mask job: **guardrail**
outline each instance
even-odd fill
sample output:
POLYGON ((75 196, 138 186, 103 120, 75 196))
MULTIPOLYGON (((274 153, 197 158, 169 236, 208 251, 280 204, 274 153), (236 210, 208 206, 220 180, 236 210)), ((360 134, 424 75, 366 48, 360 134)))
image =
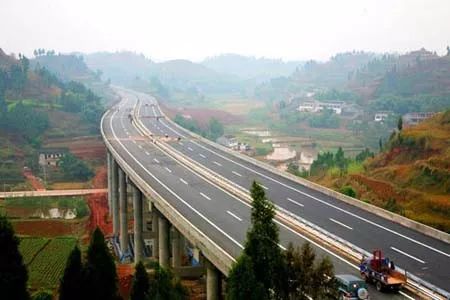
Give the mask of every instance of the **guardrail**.
MULTIPOLYGON (((247 190, 245 191, 234 183, 220 175, 208 170, 193 160, 187 157, 164 142, 158 141, 151 136, 151 132, 144 126, 139 118, 139 107, 133 114, 135 124, 143 134, 151 138, 159 148, 176 160, 195 170, 207 180, 212 181, 240 198, 251 204, 251 198, 247 190)), ((349 256, 354 260, 359 261, 364 257, 370 256, 371 253, 337 236, 314 224, 276 205, 278 219, 286 220, 296 226, 298 226, 310 234, 319 238, 349 256)), ((423 280, 412 274, 398 267, 396 268, 407 275, 407 288, 414 293, 435 300, 441 300, 450 299, 450 293, 423 280)))

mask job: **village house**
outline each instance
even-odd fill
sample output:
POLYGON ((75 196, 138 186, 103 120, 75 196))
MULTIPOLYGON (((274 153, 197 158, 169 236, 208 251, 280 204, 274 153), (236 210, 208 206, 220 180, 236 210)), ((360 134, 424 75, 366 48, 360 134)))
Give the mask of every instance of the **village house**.
POLYGON ((67 153, 67 149, 61 148, 49 148, 45 149, 41 149, 39 152, 39 161, 38 161, 40 166, 50 166, 57 167, 61 158, 67 153))
POLYGON ((403 124, 406 126, 411 126, 416 125, 425 120, 431 117, 437 113, 433 112, 410 112, 412 113, 408 113, 402 116, 403 124))

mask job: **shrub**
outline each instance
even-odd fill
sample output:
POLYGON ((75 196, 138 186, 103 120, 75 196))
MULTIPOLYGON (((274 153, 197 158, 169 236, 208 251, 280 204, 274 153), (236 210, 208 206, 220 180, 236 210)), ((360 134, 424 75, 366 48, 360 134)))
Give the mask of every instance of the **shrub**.
POLYGON ((340 190, 341 193, 348 196, 355 198, 356 198, 356 193, 352 187, 350 186, 343 186, 340 190))

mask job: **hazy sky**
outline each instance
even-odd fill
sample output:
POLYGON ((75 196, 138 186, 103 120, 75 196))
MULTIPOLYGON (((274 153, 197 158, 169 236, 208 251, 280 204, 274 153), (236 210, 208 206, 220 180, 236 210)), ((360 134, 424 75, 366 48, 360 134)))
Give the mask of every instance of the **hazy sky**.
POLYGON ((30 55, 35 48, 54 49, 58 52, 82 51, 83 52, 129 50, 143 53, 147 56, 157 60, 184 58, 198 61, 205 57, 223 53, 233 53, 289 59, 318 59, 323 60, 336 53, 348 50, 395 51, 403 52, 424 47, 442 54, 450 40, 450 0, 295 0, 291 1, 207 0, 163 0, 159 1, 145 0, 130 0, 124 1, 104 0, 0 0, 0 47, 7 52, 20 52, 30 55))

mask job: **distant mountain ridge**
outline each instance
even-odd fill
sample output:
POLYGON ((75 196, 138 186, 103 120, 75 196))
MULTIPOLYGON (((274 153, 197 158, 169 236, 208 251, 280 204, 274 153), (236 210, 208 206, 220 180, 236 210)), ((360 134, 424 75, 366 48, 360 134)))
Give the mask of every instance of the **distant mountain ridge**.
POLYGON ((275 77, 291 75, 297 68, 302 66, 305 63, 301 61, 288 61, 286 62, 280 59, 258 58, 233 54, 225 54, 207 58, 200 63, 217 72, 232 75, 244 80, 248 80, 251 79, 259 81, 264 81, 275 77))

